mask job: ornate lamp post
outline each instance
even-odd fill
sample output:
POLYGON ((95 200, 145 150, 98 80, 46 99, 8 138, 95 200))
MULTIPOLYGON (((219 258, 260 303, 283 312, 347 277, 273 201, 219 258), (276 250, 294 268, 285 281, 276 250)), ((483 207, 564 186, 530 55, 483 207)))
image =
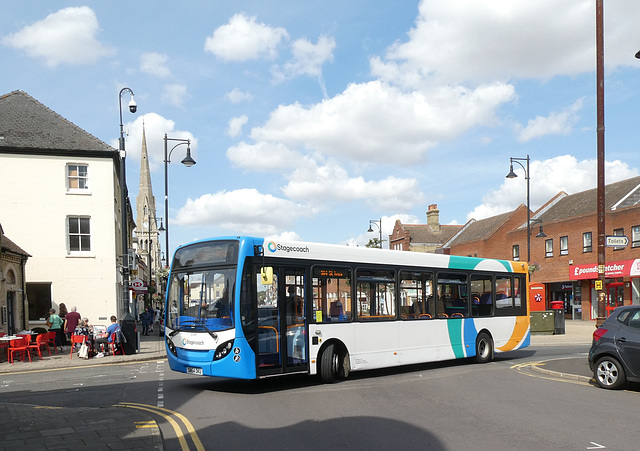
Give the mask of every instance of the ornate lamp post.
POLYGON ((128 190, 126 184, 126 165, 125 161, 126 157, 124 133, 122 114, 122 95, 126 92, 130 93, 131 97, 129 104, 129 111, 134 114, 137 110, 137 106, 134 99, 134 93, 130 88, 126 87, 120 90, 119 95, 120 130, 119 147, 120 167, 121 209, 122 247, 123 288, 123 295, 124 313, 128 315, 130 311, 129 304, 129 273, 128 236, 128 219, 127 204, 128 190))
POLYGON ((190 151, 190 139, 184 139, 168 138, 166 133, 164 136, 164 186, 165 196, 164 200, 165 204, 165 217, 167 224, 165 231, 165 249, 167 257, 167 264, 169 264, 170 255, 169 248, 169 235, 168 196, 168 163, 170 163, 170 156, 174 149, 181 145, 186 144, 187 146, 186 157, 180 162, 189 168, 197 163, 191 156, 190 151), (176 141, 178 142, 168 153, 168 141, 176 141))
POLYGON ((370 233, 374 231, 372 228, 372 224, 375 224, 379 230, 379 248, 382 249, 382 242, 383 244, 382 235, 382 222, 381 218, 377 220, 371 220, 370 219, 369 224, 370 222, 369 229, 366 231, 370 233))
POLYGON ((529 155, 525 158, 518 158, 510 157, 510 171, 507 175, 506 178, 512 179, 517 177, 517 175, 513 169, 513 163, 514 161, 522 167, 525 172, 525 177, 527 184, 526 192, 527 197, 526 201, 527 211, 527 263, 530 263, 530 239, 531 231, 530 208, 530 184, 529 161, 530 163, 529 155), (526 167, 520 163, 520 161, 526 161, 526 167))

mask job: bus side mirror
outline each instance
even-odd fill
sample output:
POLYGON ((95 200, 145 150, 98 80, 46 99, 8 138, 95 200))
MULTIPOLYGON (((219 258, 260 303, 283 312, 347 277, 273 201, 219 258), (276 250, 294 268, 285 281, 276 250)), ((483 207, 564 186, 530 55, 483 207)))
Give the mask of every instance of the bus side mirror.
POLYGON ((261 281, 262 285, 271 285, 273 282, 273 268, 271 267, 262 267, 261 270, 261 281))

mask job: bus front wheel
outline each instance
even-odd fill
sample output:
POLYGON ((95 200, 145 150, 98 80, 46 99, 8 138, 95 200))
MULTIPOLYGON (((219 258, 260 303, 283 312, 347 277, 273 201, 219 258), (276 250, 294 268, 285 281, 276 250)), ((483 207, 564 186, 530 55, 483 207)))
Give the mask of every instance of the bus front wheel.
POLYGON ((326 383, 330 383, 334 382, 338 373, 339 367, 339 355, 336 351, 334 344, 329 344, 324 350, 321 356, 320 363, 320 374, 322 381, 326 383))
POLYGON ((476 363, 484 363, 488 362, 492 359, 493 353, 493 343, 491 338, 487 333, 482 332, 477 336, 476 343, 476 363))

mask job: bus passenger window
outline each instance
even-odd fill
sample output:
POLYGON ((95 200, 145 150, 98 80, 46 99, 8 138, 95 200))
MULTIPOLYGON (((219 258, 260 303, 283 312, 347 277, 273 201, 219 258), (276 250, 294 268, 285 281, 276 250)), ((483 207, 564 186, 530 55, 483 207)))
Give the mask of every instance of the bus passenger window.
POLYGON ((438 318, 462 318, 468 316, 469 306, 469 300, 467 284, 467 274, 445 273, 438 273, 438 310, 437 312, 438 318))
POLYGON ((404 320, 423 319, 427 319, 431 318, 435 312, 435 301, 433 297, 433 276, 429 273, 407 272, 400 272, 400 293, 399 308, 400 318, 404 320))
POLYGON ((477 317, 486 317, 492 315, 493 301, 493 281, 491 276, 487 275, 471 275, 471 296, 472 300, 471 304, 472 310, 472 316, 477 317))
POLYGON ((511 276, 497 276, 495 282, 495 301, 496 315, 514 315, 513 309, 514 307, 513 300, 513 281, 511 276))
POLYGON ((351 268, 321 267, 314 267, 313 272, 313 316, 312 321, 316 323, 349 321, 352 319, 351 298, 351 268))
POLYGON ((396 318, 395 307, 395 279, 393 271, 377 270, 358 270, 357 277, 357 312, 359 320, 392 320, 396 318))

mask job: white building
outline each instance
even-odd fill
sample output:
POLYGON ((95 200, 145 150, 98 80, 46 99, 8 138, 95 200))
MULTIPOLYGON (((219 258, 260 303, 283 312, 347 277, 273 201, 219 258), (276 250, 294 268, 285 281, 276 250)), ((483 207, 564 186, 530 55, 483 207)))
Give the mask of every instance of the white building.
MULTIPOLYGON (((30 328, 43 323, 45 316, 51 306, 58 311, 61 303, 66 304, 67 310, 76 305, 80 314, 94 324, 108 324, 110 315, 121 317, 124 312, 122 278, 122 251, 119 155, 118 151, 65 119, 22 91, 15 91, 0 97, 0 165, 2 172, 0 179, 0 217, 5 233, 31 253, 27 266, 26 291, 28 302, 30 328)), ((130 220, 129 231, 135 226, 130 220)), ((131 210, 127 199, 126 206, 131 210)))

